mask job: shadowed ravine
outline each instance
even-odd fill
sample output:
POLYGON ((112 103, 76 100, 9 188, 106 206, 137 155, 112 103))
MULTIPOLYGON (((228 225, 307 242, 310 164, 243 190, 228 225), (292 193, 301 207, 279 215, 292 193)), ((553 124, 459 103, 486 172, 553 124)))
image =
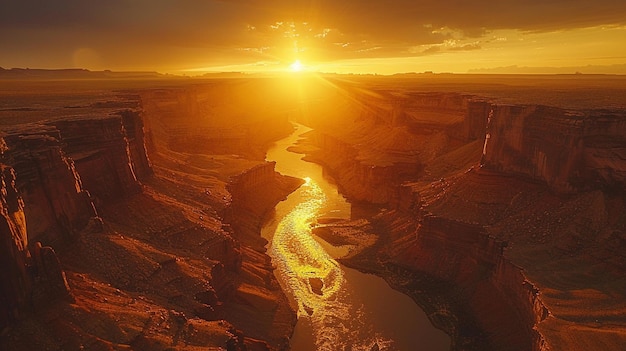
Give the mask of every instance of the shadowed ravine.
POLYGON ((269 252, 277 269, 276 273, 298 314, 298 323, 291 342, 293 350, 369 350, 377 344, 381 350, 405 350, 422 348, 426 350, 448 350, 450 343, 449 337, 432 326, 423 311, 408 297, 392 289, 380 278, 341 266, 335 259, 346 252, 346 247, 334 247, 311 234, 312 223, 319 217, 350 218, 350 205, 322 175, 321 166, 300 160, 302 156, 286 150, 295 142, 306 127, 298 126, 298 130, 288 137, 278 142, 268 153, 267 159, 277 161, 276 170, 284 174, 303 178, 307 181, 302 187, 277 206, 274 218, 264 229, 264 236, 271 241, 269 252))

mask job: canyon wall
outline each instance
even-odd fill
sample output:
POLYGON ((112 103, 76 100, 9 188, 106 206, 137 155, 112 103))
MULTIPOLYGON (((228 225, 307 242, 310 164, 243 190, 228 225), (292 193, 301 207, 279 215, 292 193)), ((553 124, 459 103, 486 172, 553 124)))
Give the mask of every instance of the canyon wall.
MULTIPOLYGON (((42 246, 40 242, 33 242, 27 232, 27 214, 25 210, 25 200, 20 196, 16 183, 16 174, 13 168, 7 164, 6 154, 8 150, 4 140, 2 140, 0 167, 2 172, 0 176, 0 261, 2 268, 0 275, 0 297, 0 332, 3 333, 19 319, 24 311, 31 311, 55 301, 60 298, 65 298, 71 301, 72 297, 65 276, 55 252, 50 246, 42 246)), ((54 228, 59 223, 49 222, 54 228)))
POLYGON ((353 199, 377 203, 393 202, 395 189, 404 182, 422 178, 437 179, 428 168, 440 157, 473 141, 484 141, 481 167, 543 182, 556 191, 566 193, 598 188, 623 189, 626 177, 624 162, 626 158, 626 117, 622 110, 571 110, 539 105, 511 105, 481 97, 454 93, 396 92, 380 88, 372 92, 350 91, 354 96, 333 96, 325 103, 310 107, 310 114, 323 117, 302 118, 303 122, 315 128, 309 139, 320 150, 307 152, 310 159, 324 164, 338 179, 346 194, 353 199), (337 106, 336 111, 326 111, 325 105, 337 106), (340 113, 342 118, 332 117, 340 113))
MULTIPOLYGON (((246 284, 238 285, 233 295, 256 308, 245 318, 233 318, 233 323, 248 336, 268 340, 272 348, 278 346, 281 350, 289 347, 289 340, 296 322, 296 314, 289 306, 287 298, 282 291, 274 274, 274 266, 266 252, 267 240, 260 236, 262 228, 277 203, 281 201, 304 182, 300 179, 283 176, 275 171, 275 162, 263 162, 229 179, 227 189, 231 195, 230 204, 222 213, 223 217, 236 241, 240 243, 243 256, 238 272, 243 277, 253 278, 246 284)), ((237 310, 239 306, 232 309, 237 310)))
POLYGON ((573 192, 601 187, 614 188, 624 188, 626 182, 626 116, 623 111, 569 111, 557 108, 542 106, 519 106, 497 105, 491 109, 482 164, 486 167, 502 172, 518 174, 545 182, 554 189, 561 192, 573 192))
POLYGON ((210 320, 222 318, 241 334, 241 344, 256 349, 286 349, 296 318, 273 274, 273 266, 265 252, 267 241, 260 236, 260 231, 267 216, 278 202, 300 185, 300 180, 282 176, 275 171, 274 163, 264 162, 266 147, 273 141, 290 133, 294 129, 288 120, 291 110, 291 101, 282 97, 272 89, 274 82, 262 79, 246 80, 211 80, 208 84, 166 89, 152 89, 141 92, 146 139, 151 161, 155 167, 155 176, 147 188, 166 194, 166 201, 182 208, 187 220, 175 225, 176 231, 186 238, 185 245, 179 245, 179 235, 162 234, 169 245, 176 244, 177 249, 191 252, 195 255, 199 246, 202 260, 195 265, 202 268, 204 258, 223 262, 223 274, 220 279, 210 281, 216 294, 207 294, 207 301, 213 301, 204 314, 193 313, 210 320), (228 250, 220 251, 219 238, 230 238, 228 250), (203 230, 209 232, 218 244, 209 243, 203 230), (198 234, 189 236, 188 226, 193 226, 198 234))
MULTIPOLYGON (((320 117, 318 121, 304 121, 316 129, 307 135, 307 142, 316 148, 305 149, 308 159, 323 164, 337 180, 344 193, 351 199, 379 204, 397 201, 398 189, 403 183, 424 177, 437 177, 427 170, 426 166, 439 157, 459 147, 476 141, 483 140, 490 106, 487 102, 470 96, 453 93, 413 93, 395 94, 385 91, 370 93, 355 92, 357 98, 347 99, 334 97, 331 103, 340 105, 341 118, 320 117)), ((473 161, 474 153, 460 157, 473 158, 462 162, 462 166, 473 161)), ((313 106, 313 114, 323 114, 324 110, 318 113, 313 106)), ((319 105, 332 104, 328 102, 319 105)))
MULTIPOLYGON (((135 171, 136 167, 144 176, 148 174, 149 166, 145 150, 136 146, 144 143, 142 138, 137 144, 135 135, 131 140, 127 136, 127 131, 123 123, 123 115, 129 116, 132 112, 128 111, 118 115, 98 117, 82 117, 65 119, 53 122, 55 127, 58 128, 65 144, 64 151, 73 161, 80 175, 83 186, 88 190, 96 202, 101 202, 123 197, 140 191, 140 185, 135 171)), ((134 124, 131 123, 132 130, 135 131, 134 124)), ((129 117, 124 119, 132 121, 129 117)))
MULTIPOLYGON (((106 207, 108 226, 145 221, 140 213, 130 217, 112 214, 113 209, 133 203, 139 209, 145 206, 148 212, 158 210, 148 199, 135 197, 141 189, 137 174, 145 176, 151 172, 147 157, 142 151, 143 139, 137 137, 129 138, 122 117, 133 118, 138 115, 129 111, 112 115, 73 117, 53 121, 47 124, 33 124, 5 130, 2 140, 2 178, 0 230, 2 267, 2 303, 0 307, 0 330, 5 331, 30 312, 42 313, 59 298, 72 299, 72 294, 56 254, 49 244, 71 253, 65 263, 77 260, 83 265, 96 264, 91 271, 112 278, 111 282, 125 291, 153 291, 150 281, 162 283, 157 295, 179 296, 178 308, 189 309, 209 320, 228 316, 235 295, 241 295, 234 283, 233 270, 243 270, 267 283, 273 279, 271 266, 268 259, 256 258, 260 263, 250 263, 249 252, 243 262, 240 245, 225 233, 214 235, 196 225, 176 229, 164 227, 165 232, 152 234, 156 239, 171 242, 174 237, 185 247, 200 247, 203 255, 211 258, 210 268, 202 274, 210 276, 209 289, 181 271, 191 269, 175 260, 162 259, 149 281, 143 279, 144 258, 132 258, 139 263, 123 269, 127 274, 118 271, 110 262, 115 256, 121 263, 129 257, 107 242, 107 231, 84 230, 91 218, 97 217, 95 207, 106 207), (168 279, 175 279, 185 290, 172 289, 168 279), (126 198, 131 202, 125 205, 119 202, 126 198), (192 294, 191 301, 183 297, 192 294)), ((274 202, 284 197, 286 189, 275 187, 280 181, 271 164, 257 166, 233 181, 232 192, 243 196, 254 193, 256 188, 274 194, 274 202)), ((250 206, 244 201, 246 208, 257 210, 249 218, 245 214, 235 215, 234 223, 240 223, 237 218, 254 222, 254 228, 260 227, 262 216, 275 203, 258 201, 250 206)), ((75 271, 71 273, 76 294, 83 302, 87 297, 81 285, 84 276, 77 280, 75 271)), ((239 333, 238 338, 228 341, 243 348, 243 335, 234 329, 226 333, 239 333)), ((285 312, 285 324, 276 335, 290 329, 293 321, 285 312)), ((244 324, 249 335, 268 336, 261 331, 255 334, 253 329, 244 324)), ((46 340, 44 334, 29 341, 36 345, 46 340)), ((160 212, 167 218, 172 216, 167 212, 160 212)), ((156 224, 158 219, 146 219, 156 224)), ((145 213, 149 218, 156 213, 145 213)), ((277 303, 268 300, 268 306, 277 303)), ((263 321, 270 326, 273 321, 263 321)))
POLYGON ((290 177, 282 176, 275 171, 275 162, 264 162, 232 177, 227 185, 227 189, 232 196, 230 205, 224 212, 225 220, 229 223, 238 239, 244 243, 250 243, 259 250, 265 251, 266 240, 259 235, 268 213, 276 204, 284 199, 286 194, 293 192, 296 188, 302 184, 302 180, 290 177))
POLYGON ((14 169, 16 174, 15 185, 25 204, 24 213, 30 243, 40 241, 46 244, 54 244, 70 238, 85 226, 90 217, 97 216, 89 195, 82 184, 73 160, 64 152, 59 130, 52 126, 38 125, 28 125, 21 128, 8 131, 4 137, 7 147, 3 157, 6 163, 14 169))
MULTIPOLYGON (((139 181, 141 181, 153 174, 153 171, 151 163, 148 157, 148 153, 146 147, 146 135, 144 125, 144 121, 142 108, 137 108, 133 109, 126 109, 116 112, 121 118, 123 130, 128 144, 128 148, 133 172, 139 181)), ((141 99, 136 96, 137 101, 141 99)))
MULTIPOLYGON (((537 324, 546 318, 549 312, 540 299, 537 288, 526 278, 521 269, 503 257, 503 243, 492 237, 479 225, 465 223, 426 214, 414 228, 411 234, 402 236, 389 247, 387 253, 389 259, 386 263, 406 269, 425 272, 441 281, 452 283, 457 291, 463 296, 461 303, 475 319, 481 329, 489 334, 489 347, 495 350, 547 350, 544 339, 536 330, 537 324)), ((384 221, 388 231, 398 236, 398 229, 392 222, 411 222, 415 220, 398 212, 388 216, 384 221)), ((457 326, 449 330, 457 339, 455 343, 460 348, 459 340, 472 339, 472 335, 462 335, 463 331, 457 326)))
POLYGON ((488 121, 489 112, 491 111, 491 105, 488 100, 485 100, 474 97, 467 102, 467 106, 462 126, 462 132, 461 134, 465 136, 467 140, 485 140, 486 129, 488 121))
POLYGON ((138 116, 127 110, 116 115, 74 117, 42 123, 36 123, 7 128, 2 132, 2 222, 0 234, 3 243, 1 254, 5 269, 1 279, 3 287, 2 317, 0 328, 4 329, 14 322, 23 311, 53 302, 58 297, 71 297, 69 287, 57 256, 52 246, 63 249, 77 241, 79 234, 93 217, 98 221, 92 194, 99 200, 103 199, 110 200, 138 192, 140 188, 134 169, 134 163, 142 176, 147 176, 151 171, 143 143, 143 137, 138 116), (132 138, 127 138, 125 130, 132 130, 132 138), (123 128, 122 115, 126 121, 128 129, 123 128))
POLYGON ((0 307, 0 332, 12 324, 18 316, 19 311, 26 303, 27 295, 31 290, 32 281, 27 273, 28 247, 28 239, 26 232, 23 210, 23 201, 17 194, 14 182, 15 175, 13 169, 2 164, 0 208, 1 212, 0 219, 0 260, 2 267, 0 274, 2 303, 0 307))
POLYGON ((16 187, 26 203, 25 214, 28 224, 28 235, 31 241, 40 241, 46 244, 69 238, 85 226, 89 218, 97 216, 93 202, 114 200, 140 191, 140 184, 136 174, 146 177, 151 171, 142 139, 135 138, 141 136, 136 119, 129 110, 116 115, 73 117, 41 124, 32 124, 10 129, 5 132, 4 138, 7 148, 3 158, 16 170, 16 187), (128 124, 135 135, 131 138, 127 137, 122 115, 126 115, 128 124))
POLYGON ((277 282, 260 233, 264 218, 278 202, 300 185, 302 181, 277 174, 272 163, 259 162, 266 144, 292 130, 286 114, 263 105, 276 103, 250 97, 252 106, 236 109, 241 100, 228 98, 225 107, 219 97, 240 96, 239 87, 224 95, 220 89, 185 87, 111 97, 105 93, 107 101, 88 101, 68 106, 63 95, 40 120, 30 114, 31 124, 2 127, 2 186, 0 229, 0 256, 3 264, 0 312, 0 348, 20 349, 131 347, 138 350, 166 349, 181 344, 232 349, 278 350, 288 348, 288 340, 296 318, 277 282), (56 303, 59 297, 75 304, 56 303), (148 153, 157 160, 156 172, 148 153), (37 330, 37 338, 27 337, 37 330))
POLYGON ((264 160, 264 151, 267 145, 290 132, 293 128, 287 119, 292 108, 292 101, 277 94, 273 82, 260 79, 254 83, 249 80, 227 80, 217 83, 173 89, 153 89, 140 92, 144 114, 159 115, 158 122, 146 119, 146 130, 149 134, 148 146, 161 151, 168 150, 180 152, 189 152, 219 155, 229 155, 236 153, 243 156, 260 160, 264 160))
POLYGON ((396 161, 391 160, 391 155, 380 155, 376 158, 385 159, 384 163, 378 162, 374 163, 360 158, 360 153, 356 147, 329 134, 312 131, 309 135, 309 140, 319 147, 319 151, 307 155, 307 159, 320 163, 327 167, 335 177, 340 179, 339 185, 342 191, 349 197, 356 200, 379 204, 388 202, 396 193, 396 187, 404 181, 418 177, 423 173, 423 165, 417 161, 411 163, 412 155, 406 155, 399 152, 395 155, 396 161))

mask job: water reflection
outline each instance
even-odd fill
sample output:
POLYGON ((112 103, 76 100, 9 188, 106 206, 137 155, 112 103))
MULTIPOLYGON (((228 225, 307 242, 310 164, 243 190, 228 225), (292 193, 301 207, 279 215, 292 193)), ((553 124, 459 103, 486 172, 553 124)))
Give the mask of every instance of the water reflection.
POLYGON ((282 258, 277 264, 278 268, 285 273, 283 277, 296 300, 298 305, 298 314, 320 315, 320 309, 324 309, 324 300, 329 300, 339 291, 343 277, 342 272, 338 265, 311 235, 311 224, 317 213, 324 203, 326 198, 320 187, 309 178, 305 178, 305 183, 302 190, 307 200, 300 203, 288 214, 279 223, 273 239, 273 256, 282 258))
POLYGON ((280 221, 274 235, 271 256, 278 258, 277 266, 289 292, 294 297, 298 307, 298 317, 308 316, 312 325, 315 343, 318 350, 335 350, 337 346, 347 342, 351 344, 357 342, 358 336, 353 340, 346 340, 346 335, 353 331, 358 331, 364 325, 350 325, 359 320, 351 317, 357 314, 362 314, 362 311, 356 310, 348 303, 350 297, 345 285, 343 272, 339 265, 322 247, 311 235, 311 224, 326 201, 326 196, 317 183, 309 178, 305 178, 306 182, 301 190, 306 200, 300 203, 280 221))
POLYGON ((350 218, 350 206, 333 185, 326 181, 319 166, 300 160, 301 156, 285 150, 296 141, 298 136, 306 128, 299 126, 300 130, 290 137, 282 140, 268 153, 268 159, 277 161, 277 170, 282 173, 303 178, 306 184, 276 207, 275 221, 264 228, 264 235, 271 243, 269 252, 277 269, 277 275, 298 314, 298 321, 292 342, 292 349, 300 351, 317 350, 373 350, 416 350, 425 343, 428 350, 448 350, 449 338, 439 331, 434 329, 422 311, 406 296, 389 288, 383 280, 339 265, 325 249, 321 242, 312 235, 312 226, 318 216, 328 216, 350 218), (433 336, 437 343, 432 343, 433 336))

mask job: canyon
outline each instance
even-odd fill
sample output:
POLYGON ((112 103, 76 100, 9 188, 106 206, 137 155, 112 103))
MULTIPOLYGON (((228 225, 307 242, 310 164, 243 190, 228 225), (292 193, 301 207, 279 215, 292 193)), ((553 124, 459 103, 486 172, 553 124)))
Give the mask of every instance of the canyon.
POLYGON ((453 350, 620 350, 626 343, 626 101, 626 80, 619 77, 367 77, 293 75, 289 77, 220 79, 12 80, 0 91, 1 159, 2 169, 1 272, 0 348, 10 350, 198 350, 286 350, 297 318, 277 280, 261 229, 275 205, 303 184, 303 180, 279 174, 264 156, 272 143, 292 133, 294 121, 312 128, 292 150, 323 166, 352 205, 354 218, 314 224, 314 236, 352 248, 341 264, 384 277, 391 286, 411 297, 427 314, 434 325, 451 335, 453 350), (377 238, 363 245, 360 238, 377 238))

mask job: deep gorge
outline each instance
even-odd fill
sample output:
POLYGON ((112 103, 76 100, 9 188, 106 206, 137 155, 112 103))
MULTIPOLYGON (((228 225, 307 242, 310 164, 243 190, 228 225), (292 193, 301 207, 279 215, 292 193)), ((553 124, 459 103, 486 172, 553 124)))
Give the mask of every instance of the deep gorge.
POLYGON ((277 79, 215 80, 204 86, 134 87, 71 100, 61 88, 42 110, 4 108, 2 116, 2 267, 1 346, 10 349, 127 349, 144 350, 212 346, 233 350, 287 349, 296 317, 277 281, 260 231, 273 207, 302 184, 302 180, 277 174, 274 163, 264 161, 268 145, 292 132, 291 119, 314 129, 293 149, 325 167, 349 201, 382 209, 362 222, 326 223, 320 237, 355 244, 353 235, 374 235, 376 242, 341 260, 347 265, 383 276, 391 285, 410 296, 425 310, 432 322, 452 336, 454 350, 592 350, 599 343, 609 350, 624 343, 624 258, 626 116, 623 109, 573 109, 501 102, 498 98, 451 92, 423 92, 391 81, 362 90, 369 82, 334 81, 333 89, 302 81, 310 93, 304 97, 277 79))

